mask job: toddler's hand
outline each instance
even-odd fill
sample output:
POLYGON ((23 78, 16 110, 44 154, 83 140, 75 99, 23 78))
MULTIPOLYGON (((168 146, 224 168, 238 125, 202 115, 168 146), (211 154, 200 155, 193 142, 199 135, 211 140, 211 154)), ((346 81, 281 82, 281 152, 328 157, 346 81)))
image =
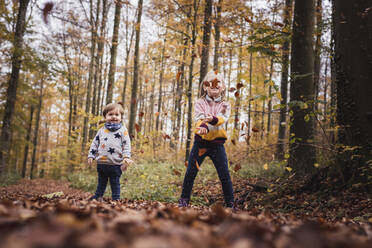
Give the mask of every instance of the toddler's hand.
POLYGON ((91 166, 93 162, 93 158, 88 158, 88 165, 91 166))
POLYGON ((208 123, 212 121, 213 120, 213 116, 210 114, 209 113, 203 121, 204 123, 208 123))
POLYGON ((128 158, 124 158, 123 161, 123 165, 121 166, 121 170, 124 171, 128 168, 128 166, 132 164, 133 163, 135 163, 130 159, 128 158))
POLYGON ((198 131, 196 132, 200 135, 203 135, 208 133, 208 129, 203 127, 197 127, 198 131))

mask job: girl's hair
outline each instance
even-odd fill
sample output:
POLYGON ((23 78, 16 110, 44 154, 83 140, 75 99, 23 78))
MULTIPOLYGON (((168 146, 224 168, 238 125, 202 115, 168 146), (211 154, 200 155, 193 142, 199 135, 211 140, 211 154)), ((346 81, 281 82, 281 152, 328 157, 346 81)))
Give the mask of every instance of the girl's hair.
POLYGON ((111 111, 115 109, 118 109, 122 116, 123 116, 124 112, 123 106, 121 102, 117 103, 111 103, 105 106, 103 110, 103 116, 105 117, 106 114, 111 111))
MULTIPOLYGON (((205 97, 207 93, 208 92, 204 91, 203 84, 204 86, 204 82, 210 82, 215 79, 216 79, 222 83, 225 87, 225 82, 223 77, 222 74, 221 74, 216 71, 209 71, 206 75, 203 80, 200 84, 200 93, 199 97, 205 97)), ((222 91, 221 96, 222 100, 226 99, 225 98, 226 90, 226 86, 225 89, 222 91)))

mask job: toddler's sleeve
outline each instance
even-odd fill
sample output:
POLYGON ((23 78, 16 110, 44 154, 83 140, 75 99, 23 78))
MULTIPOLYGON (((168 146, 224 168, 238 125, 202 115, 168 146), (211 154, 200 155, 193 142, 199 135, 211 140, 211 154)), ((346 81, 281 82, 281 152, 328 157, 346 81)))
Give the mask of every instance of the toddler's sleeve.
POLYGON ((122 148, 123 153, 123 157, 126 158, 130 158, 131 156, 131 143, 129 134, 126 128, 124 126, 123 131, 122 148))
POLYGON ((92 142, 92 143, 89 150, 88 158, 92 158, 94 159, 96 158, 98 154, 98 150, 100 143, 100 130, 99 130, 96 135, 92 142))

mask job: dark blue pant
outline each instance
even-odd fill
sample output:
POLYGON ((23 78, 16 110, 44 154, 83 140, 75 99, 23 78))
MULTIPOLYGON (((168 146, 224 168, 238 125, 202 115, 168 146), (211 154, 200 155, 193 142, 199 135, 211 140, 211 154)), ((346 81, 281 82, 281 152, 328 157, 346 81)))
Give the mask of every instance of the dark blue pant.
POLYGON ((191 193, 193 186, 195 178, 198 172, 195 162, 196 160, 200 166, 206 156, 209 156, 213 163, 217 171, 219 178, 221 182, 225 202, 227 206, 232 206, 234 201, 233 192, 232 182, 230 176, 228 168, 228 164, 226 152, 223 144, 211 144, 206 147, 201 145, 196 141, 193 146, 189 157, 187 170, 184 179, 182 190, 181 198, 190 199, 191 193), (206 148, 206 152, 199 157, 199 149, 206 148))
POLYGON ((120 198, 120 177, 122 173, 120 166, 121 165, 116 165, 99 164, 97 165, 98 179, 98 183, 94 198, 102 197, 104 194, 107 184, 108 180, 110 180, 110 184, 112 193, 112 199, 115 200, 119 200, 120 198))

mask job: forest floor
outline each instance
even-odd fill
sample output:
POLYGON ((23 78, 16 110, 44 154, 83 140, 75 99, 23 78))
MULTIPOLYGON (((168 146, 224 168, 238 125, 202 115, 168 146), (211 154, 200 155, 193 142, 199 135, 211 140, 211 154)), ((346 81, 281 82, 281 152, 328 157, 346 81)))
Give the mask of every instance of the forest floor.
POLYGON ((180 247, 256 247, 260 248, 271 247, 354 247, 372 247, 372 220, 370 214, 372 207, 371 199, 360 193, 353 192, 331 193, 324 197, 315 194, 303 193, 296 195, 288 195, 275 199, 275 195, 268 196, 267 190, 254 189, 249 186, 253 182, 241 180, 234 183, 240 210, 233 212, 219 204, 221 197, 219 181, 211 181, 202 187, 195 186, 195 194, 203 195, 209 206, 192 206, 181 210, 176 204, 155 201, 123 200, 114 202, 107 199, 103 201, 87 201, 92 194, 71 188, 68 182, 43 179, 21 180, 16 184, 0 188, 0 247, 20 248, 25 247, 180 247))

